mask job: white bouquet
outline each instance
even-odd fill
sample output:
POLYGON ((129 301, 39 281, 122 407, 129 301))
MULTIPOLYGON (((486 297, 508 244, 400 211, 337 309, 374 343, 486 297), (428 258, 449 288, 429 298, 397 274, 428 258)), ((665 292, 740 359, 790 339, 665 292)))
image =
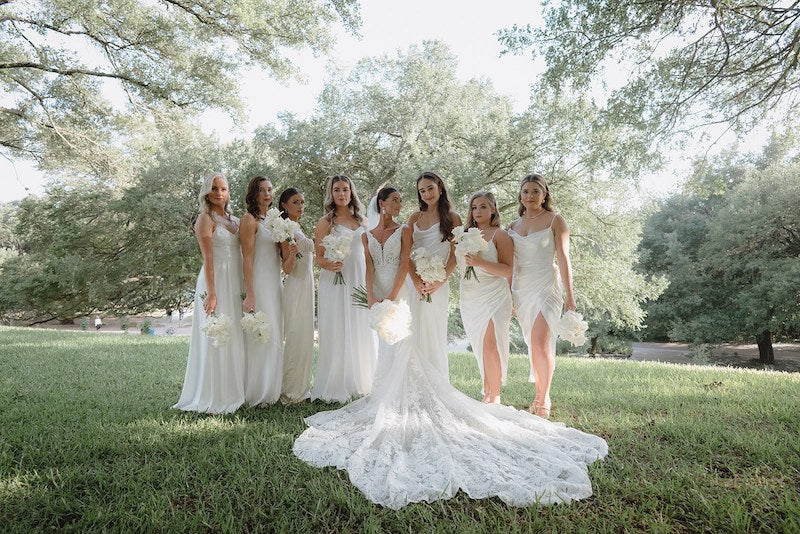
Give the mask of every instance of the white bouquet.
MULTIPOLYGON (((271 208, 267 213, 264 222, 265 227, 270 231, 273 241, 277 243, 287 242, 293 244, 295 233, 300 230, 300 225, 295 221, 288 219, 284 219, 281 215, 280 211, 275 208, 271 208)), ((303 258, 302 254, 299 251, 296 255, 297 258, 303 258)))
POLYGON ((262 310, 257 312, 244 313, 241 323, 242 329, 245 333, 250 333, 263 344, 267 344, 270 340, 271 328, 266 316, 262 310))
MULTIPOLYGON (((431 256, 424 247, 416 247, 411 255, 416 265, 416 272, 424 282, 429 283, 440 281, 444 281, 446 277, 445 263, 442 257, 435 255, 431 256)), ((425 297, 426 302, 432 302, 430 294, 425 297)))
POLYGON ((568 311, 561 317, 556 326, 555 331, 560 338, 570 342, 575 346, 580 346, 586 343, 587 338, 585 334, 588 329, 588 323, 584 321, 582 315, 574 311, 568 311))
MULTIPOLYGON (((322 245, 325 250, 324 257, 330 261, 335 262, 341 262, 349 255, 351 250, 352 234, 349 233, 339 234, 340 235, 329 234, 322 239, 322 245)), ((344 278, 341 272, 335 273, 333 284, 335 285, 344 284, 344 278)))
POLYGON ((379 337, 389 345, 393 345, 409 336, 411 324, 411 314, 410 309, 406 301, 402 299, 396 302, 387 299, 374 305, 370 310, 369 314, 370 326, 378 333, 379 337))
MULTIPOLYGON (((462 227, 457 227, 453 232, 454 236, 453 241, 455 244, 455 253, 463 257, 466 255, 475 255, 487 249, 488 243, 484 239, 480 230, 476 227, 471 227, 466 233, 462 227)), ((473 277, 479 282, 478 278, 475 271, 474 266, 468 266, 465 271, 464 279, 468 280, 473 277)))
POLYGON ((227 343, 230 337, 231 321, 226 315, 222 314, 223 315, 210 314, 207 318, 205 323, 201 329, 212 342, 215 348, 227 343))

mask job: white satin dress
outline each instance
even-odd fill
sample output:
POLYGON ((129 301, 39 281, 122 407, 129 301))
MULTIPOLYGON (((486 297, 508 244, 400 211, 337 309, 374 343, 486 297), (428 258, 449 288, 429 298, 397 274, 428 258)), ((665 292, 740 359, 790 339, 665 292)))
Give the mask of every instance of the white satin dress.
MULTIPOLYGON (((512 313, 512 299, 507 278, 494 275, 480 267, 475 266, 476 277, 468 280, 463 277, 466 267, 463 256, 456 256, 461 273, 460 286, 460 306, 462 321, 476 359, 483 384, 484 374, 484 362, 483 353, 484 339, 490 320, 494 323, 495 337, 501 365, 502 383, 506 383, 510 341, 509 330, 512 313)), ((485 251, 480 253, 480 257, 495 264, 498 260, 498 252, 492 235, 485 251)))
POLYGON ((377 356, 377 343, 373 332, 369 325, 368 311, 353 305, 351 295, 355 288, 365 284, 366 266, 361 236, 365 229, 361 226, 354 230, 339 224, 333 224, 331 234, 352 233, 350 254, 344 259, 342 271, 344 284, 333 285, 334 273, 326 269, 320 270, 319 285, 319 312, 318 319, 319 341, 319 353, 311 398, 332 402, 345 402, 356 396, 364 395, 370 392, 377 356))
POLYGON ((196 283, 189 354, 180 400, 172 407, 181 410, 208 413, 230 413, 236 411, 245 401, 245 364, 243 335, 240 327, 242 315, 241 298, 242 284, 242 258, 238 234, 231 233, 222 222, 218 221, 212 235, 212 249, 214 272, 214 282, 217 299, 216 316, 228 316, 231 322, 230 339, 217 348, 202 330, 207 318, 203 305, 203 297, 208 291, 205 276, 205 267, 201 268, 196 283))
MULTIPOLYGON (((449 382, 447 326, 449 310, 449 287, 447 280, 431 297, 432 303, 421 299, 409 276, 407 285, 410 294, 409 305, 416 324, 414 330, 422 353, 430 355, 433 368, 449 382)), ((441 257, 446 266, 450 253, 450 241, 441 239, 440 224, 437 223, 425 230, 421 230, 415 223, 413 227, 413 249, 424 247, 429 255, 435 255, 441 257)))
POLYGON ((269 325, 270 336, 266 344, 248 332, 244 334, 246 362, 246 381, 245 394, 247 403, 254 405, 273 403, 277 401, 281 393, 283 370, 283 322, 281 278, 281 260, 278 245, 274 241, 270 232, 262 220, 255 235, 254 263, 253 268, 253 285, 255 300, 255 311, 263 312, 269 325))
MULTIPOLYGON (((555 238, 553 234, 552 224, 547 228, 522 236, 512 229, 508 231, 514 242, 514 263, 511 289, 518 320, 529 351, 529 364, 532 360, 531 339, 531 331, 537 317, 541 314, 548 325, 551 335, 551 348, 554 355, 557 336, 555 328, 560 318, 563 305, 562 288, 560 277, 554 261, 555 255, 555 238)), ((534 382, 533 367, 530 368, 529 381, 534 382)))
MULTIPOLYGON (((452 498, 460 489, 472 498, 498 497, 511 506, 565 502, 590 496, 592 492, 587 465, 607 455, 607 444, 603 439, 507 406, 486 404, 466 396, 451 386, 439 367, 446 358, 444 354, 424 352, 420 348, 439 346, 440 332, 432 339, 419 339, 420 320, 418 315, 412 322, 411 336, 393 346, 382 345, 378 371, 372 393, 337 410, 320 412, 304 419, 309 427, 294 441, 293 452, 297 457, 316 467, 332 466, 347 471, 351 482, 372 502, 397 510, 410 503, 452 498)), ((395 247, 391 237, 383 247, 383 256, 374 251, 377 287, 386 288, 396 272, 400 257, 388 252, 395 247)), ((413 308, 419 313, 428 303, 413 308)), ((376 246, 370 241, 371 252, 376 246)))
POLYGON ((314 242, 301 232, 297 232, 294 237, 303 257, 297 258, 292 272, 286 275, 283 288, 284 336, 284 361, 282 392, 281 401, 287 403, 298 402, 310 398, 311 378, 314 339, 314 291, 313 264, 314 242))

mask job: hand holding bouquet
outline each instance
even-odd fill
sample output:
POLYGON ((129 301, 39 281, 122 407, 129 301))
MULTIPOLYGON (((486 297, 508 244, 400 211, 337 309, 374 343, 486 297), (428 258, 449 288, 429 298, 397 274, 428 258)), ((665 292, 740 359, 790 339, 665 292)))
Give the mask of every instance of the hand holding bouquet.
MULTIPOLYGON (((430 255, 424 247, 416 247, 411 256, 416 265, 416 274, 426 283, 432 283, 446 280, 447 275, 444 261, 440 256, 434 255, 430 255)), ((430 294, 425 295, 426 302, 432 302, 430 294)))
MULTIPOLYGON (((476 255, 487 249, 488 243, 484 239, 480 230, 476 227, 471 227, 466 233, 462 227, 457 227, 453 232, 454 236, 453 241, 455 244, 455 253, 461 256, 472 255, 476 255)), ((469 280, 474 277, 480 283, 475 271, 474 266, 471 265, 466 268, 465 272, 464 279, 469 280)))
MULTIPOLYGON (((351 250, 352 234, 348 233, 335 235, 330 233, 322 239, 322 245, 325 250, 324 258, 332 262, 341 262, 349 255, 351 250)), ((341 272, 336 272, 334 278, 333 284, 336 285, 344 284, 344 279, 341 272)))

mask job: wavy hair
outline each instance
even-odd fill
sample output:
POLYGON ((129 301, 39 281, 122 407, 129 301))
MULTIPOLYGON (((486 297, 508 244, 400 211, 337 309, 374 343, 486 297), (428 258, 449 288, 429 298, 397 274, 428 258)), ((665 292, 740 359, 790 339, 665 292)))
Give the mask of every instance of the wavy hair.
POLYGON ((419 175, 416 181, 418 202, 420 211, 427 211, 428 205, 423 201, 419 191, 418 184, 423 179, 428 179, 434 181, 439 188, 440 196, 437 202, 437 210, 439 217, 440 231, 442 235, 442 241, 450 240, 453 236, 454 222, 451 215, 451 205, 444 182, 437 174, 431 171, 425 171, 419 175))
POLYGON ((302 194, 299 190, 293 187, 289 187, 282 192, 279 197, 278 204, 278 209, 280 210, 282 218, 287 219, 289 216, 287 211, 283 206, 290 198, 297 194, 302 194))
MULTIPOLYGON (((258 221, 261 217, 259 206, 257 201, 257 197, 259 193, 260 185, 262 181, 272 182, 267 178, 259 175, 259 176, 252 177, 248 184, 245 197, 245 201, 246 211, 255 217, 258 221)), ((270 208, 271 204, 266 207, 270 208)))
POLYGON ((491 227, 497 227, 501 226, 501 221, 495 197, 492 192, 484 191, 479 191, 472 195, 468 203, 468 212, 464 228, 467 229, 477 225, 472 216, 472 202, 479 198, 484 198, 489 201, 494 210, 489 223, 491 227))
POLYGON ((348 206, 351 213, 356 219, 359 225, 363 224, 364 218, 361 212, 363 209, 362 205, 358 198, 353 180, 346 175, 341 174, 333 176, 329 180, 326 189, 326 195, 323 207, 325 219, 332 225, 335 223, 335 217, 336 205, 333 196, 332 191, 334 184, 343 181, 349 184, 351 196, 348 206))
POLYGON ((552 198, 546 181, 540 174, 529 174, 522 179, 519 186, 518 199, 519 206, 518 210, 519 216, 524 216, 526 209, 521 200, 521 188, 527 183, 537 183, 545 190, 545 199, 541 206, 547 211, 553 212, 552 203, 552 198))
MULTIPOLYGON (((198 201, 200 208, 202 214, 204 212, 212 216, 212 207, 207 197, 210 192, 211 194, 214 179, 219 178, 225 181, 226 185, 229 185, 228 181, 224 174, 220 172, 214 172, 214 173, 207 175, 204 179, 202 186, 198 195, 198 201)), ((225 205, 224 210, 227 214, 231 214, 230 207, 230 192, 229 190, 228 198, 225 205)))

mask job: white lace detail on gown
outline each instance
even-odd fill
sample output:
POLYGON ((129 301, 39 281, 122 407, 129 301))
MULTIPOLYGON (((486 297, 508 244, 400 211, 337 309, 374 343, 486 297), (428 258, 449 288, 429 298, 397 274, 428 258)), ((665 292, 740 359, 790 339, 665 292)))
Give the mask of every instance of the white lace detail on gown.
POLYGON ((371 501, 396 510, 409 503, 451 498, 460 488, 472 498, 497 496, 509 505, 527 506, 537 501, 546 504, 584 498, 592 494, 587 465, 607 454, 607 443, 601 438, 506 406, 484 404, 457 391, 437 369, 434 361, 441 356, 423 354, 424 347, 437 346, 414 338, 415 334, 393 346, 382 344, 372 393, 337 410, 318 413, 305 419, 309 427, 295 440, 293 454, 315 467, 332 466, 346 470, 352 483, 371 501))

